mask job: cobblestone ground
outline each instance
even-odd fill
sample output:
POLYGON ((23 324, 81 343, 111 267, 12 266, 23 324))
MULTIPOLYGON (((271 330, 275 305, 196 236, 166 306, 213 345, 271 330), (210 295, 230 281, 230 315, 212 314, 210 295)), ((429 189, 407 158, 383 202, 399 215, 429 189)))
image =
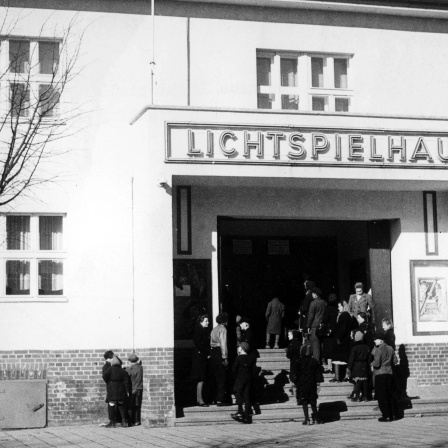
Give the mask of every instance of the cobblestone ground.
POLYGON ((340 421, 322 425, 304 426, 299 422, 244 425, 238 424, 146 429, 142 427, 107 429, 99 426, 58 427, 28 430, 0 430, 0 448, 43 448, 54 447, 73 448, 176 447, 304 447, 308 448, 321 447, 373 448, 386 447, 428 447, 437 448, 448 447, 448 417, 440 417, 408 418, 390 423, 381 423, 376 420, 340 421))

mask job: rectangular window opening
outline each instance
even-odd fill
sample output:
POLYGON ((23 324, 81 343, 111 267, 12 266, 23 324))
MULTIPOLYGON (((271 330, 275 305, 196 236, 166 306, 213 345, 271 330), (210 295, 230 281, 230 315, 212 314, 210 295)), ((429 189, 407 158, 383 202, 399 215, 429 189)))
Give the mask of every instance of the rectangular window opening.
POLYGON ((271 86, 271 58, 257 57, 257 86, 271 86))
POLYGON ((39 74, 56 74, 58 68, 59 60, 59 42, 43 41, 39 41, 39 74))
POLYGON ((16 73, 25 74, 29 73, 30 67, 30 42, 23 40, 9 40, 9 65, 11 73, 16 73))
POLYGON ((282 95, 282 109, 287 110, 298 110, 299 108, 299 96, 297 95, 282 95))
POLYGON ((349 112, 349 99, 347 98, 335 98, 335 111, 338 112, 349 112))
POLYGON ((312 110, 315 111, 325 111, 325 107, 326 101, 325 97, 317 97, 313 96, 312 99, 312 110))
POLYGON ((312 80, 312 87, 323 88, 324 86, 324 75, 323 77, 324 62, 323 58, 319 57, 313 57, 311 58, 312 80))
POLYGON ((347 67, 348 63, 347 59, 334 58, 334 80, 335 88, 348 89, 347 71, 347 67))
POLYGON ((291 59, 281 58, 281 86, 290 87, 297 87, 297 59, 291 59))

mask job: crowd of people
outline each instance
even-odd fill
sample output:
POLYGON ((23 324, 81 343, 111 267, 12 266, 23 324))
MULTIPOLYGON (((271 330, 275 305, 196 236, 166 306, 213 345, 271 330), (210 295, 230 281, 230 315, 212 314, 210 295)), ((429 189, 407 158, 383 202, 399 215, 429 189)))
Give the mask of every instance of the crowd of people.
MULTIPOLYGON (((299 307, 295 327, 288 331, 289 344, 285 352, 290 361, 290 373, 291 389, 296 396, 298 405, 302 405, 305 418, 302 424, 309 425, 322 422, 316 407, 320 385, 324 380, 323 374, 334 374, 330 382, 351 381, 354 389, 348 398, 354 402, 377 400, 382 416, 379 421, 388 422, 398 418, 394 366, 398 362, 395 352, 395 338, 392 321, 388 318, 382 319, 382 331, 375 332, 374 302, 370 294, 365 293, 363 283, 355 283, 355 294, 351 295, 348 301, 339 301, 334 293, 324 300, 322 291, 309 279, 305 284, 305 296, 299 307), (312 412, 310 417, 309 406, 312 412)), ((229 319, 228 313, 220 313, 215 320, 217 324, 210 333, 208 315, 199 315, 194 333, 194 347, 192 370, 192 378, 197 381, 197 405, 204 407, 210 406, 204 398, 204 381, 213 378, 216 388, 215 400, 209 400, 219 406, 227 406, 232 404, 229 392, 229 369, 233 375, 233 390, 238 407, 237 412, 230 416, 241 423, 251 423, 252 410, 251 403, 258 400, 253 387, 257 371, 257 360, 259 356, 251 326, 251 318, 236 316, 237 357, 230 367, 227 326, 229 319)), ((274 336, 274 350, 279 348, 285 314, 285 308, 280 299, 276 297, 269 302, 266 311, 266 349, 271 349, 272 337, 274 336)))
POLYGON ((121 360, 113 351, 109 350, 104 353, 105 364, 102 369, 102 377, 106 384, 107 395, 105 400, 108 404, 108 411, 109 423, 104 426, 107 428, 115 428, 117 425, 123 427, 137 426, 141 425, 141 409, 143 390, 143 369, 142 364, 137 355, 133 353, 128 356, 129 366, 124 368, 121 360))

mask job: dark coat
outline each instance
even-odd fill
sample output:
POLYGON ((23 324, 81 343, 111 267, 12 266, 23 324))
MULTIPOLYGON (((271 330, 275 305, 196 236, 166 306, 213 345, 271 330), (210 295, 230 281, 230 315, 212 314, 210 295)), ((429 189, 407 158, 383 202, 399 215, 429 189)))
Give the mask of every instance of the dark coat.
POLYGON ((304 400, 315 400, 318 398, 317 389, 317 384, 323 382, 324 380, 322 372, 322 367, 319 362, 310 356, 302 356, 296 364, 294 373, 296 378, 297 394, 297 398, 300 398, 304 400))
POLYGON ((384 342, 395 350, 396 350, 395 335, 392 327, 384 332, 384 342))
POLYGON ((118 363, 107 368, 103 370, 103 378, 107 385, 107 393, 106 402, 115 401, 122 402, 126 402, 128 397, 132 390, 130 378, 127 372, 118 363))
POLYGON ((324 337, 322 340, 322 357, 326 359, 333 359, 336 349, 336 339, 334 335, 334 332, 336 328, 336 324, 338 313, 338 307, 329 304, 325 308, 322 320, 322 324, 325 324, 331 332, 329 337, 324 337))
POLYGON ((336 341, 336 348, 334 356, 332 359, 336 361, 348 362, 349 353, 351 337, 351 331, 353 326, 351 317, 349 313, 344 311, 338 317, 334 334, 336 341))
POLYGON ((370 349, 366 343, 362 341, 356 342, 351 350, 347 367, 350 372, 352 378, 363 378, 367 379, 369 374, 369 369, 371 360, 370 349))
POLYGON ((257 355, 255 351, 251 351, 247 354, 238 355, 233 365, 232 369, 232 373, 235 379, 234 388, 235 392, 241 391, 244 386, 248 383, 252 382, 254 374, 254 370, 256 367, 257 355))
POLYGON ((290 342, 287 348, 286 355, 289 360, 290 358, 290 379, 294 384, 297 380, 296 373, 297 372, 296 365, 300 358, 300 350, 302 345, 299 340, 295 339, 290 342))
POLYGON ((308 313, 310 305, 313 300, 312 294, 311 290, 307 290, 305 296, 300 305, 299 312, 300 310, 300 329, 302 329, 306 330, 307 328, 307 323, 308 313))
POLYGON ((240 342, 246 342, 248 343, 250 348, 253 349, 255 345, 255 341, 253 332, 250 326, 247 330, 241 332, 241 335, 240 342))
POLYGON ((364 322, 359 325, 359 331, 361 331, 364 335, 364 342, 369 346, 370 350, 371 351, 375 345, 374 342, 374 328, 373 324, 366 322, 364 322))
POLYGON ((308 313, 307 324, 307 328, 312 329, 317 329, 322 321, 323 316, 326 305, 326 302, 322 298, 318 297, 311 302, 308 313))
POLYGON ((282 330, 282 322, 284 317, 285 309, 284 305, 276 298, 275 298, 269 302, 266 311, 265 316, 268 322, 266 332, 270 334, 281 334, 282 330))
POLYGON ((192 369, 191 376, 193 380, 200 381, 205 381, 207 377, 207 362, 208 358, 211 354, 210 339, 210 333, 209 329, 199 324, 195 325, 193 340, 195 345, 193 350, 192 363, 192 369))

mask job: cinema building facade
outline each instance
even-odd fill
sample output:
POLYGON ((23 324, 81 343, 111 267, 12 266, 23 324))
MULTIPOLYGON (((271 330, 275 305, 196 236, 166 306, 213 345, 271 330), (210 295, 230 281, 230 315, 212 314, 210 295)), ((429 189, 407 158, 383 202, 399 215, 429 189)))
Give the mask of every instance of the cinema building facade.
MULTIPOLYGON (((385 316, 393 319, 400 355, 409 362, 408 392, 420 395, 441 393, 448 382, 448 126, 448 12, 430 3, 399 5, 290 0, 189 2, 156 2, 154 18, 145 3, 117 1, 112 12, 98 1, 98 11, 82 10, 79 14, 85 23, 98 19, 95 35, 86 33, 86 44, 94 62, 75 86, 80 93, 90 83, 94 102, 106 107, 92 113, 97 126, 81 131, 76 141, 79 150, 70 155, 72 176, 65 189, 50 193, 44 205, 22 201, 4 218, 7 232, 9 216, 30 216, 37 239, 41 214, 62 217, 64 248, 56 254, 26 253, 32 264, 51 256, 64 260, 64 294, 43 298, 39 291, 18 297, 2 295, 3 358, 9 363, 40 362, 48 380, 48 424, 89 423, 104 417, 104 388, 99 377, 103 351, 112 348, 124 356, 134 349, 141 356, 145 370, 144 414, 147 425, 175 423, 174 375, 188 375, 181 361, 191 349, 190 320, 196 309, 205 308, 213 319, 220 311, 251 316, 260 348, 264 345, 266 303, 276 295, 281 296, 287 311, 285 326, 293 325, 306 278, 312 279, 323 291, 348 300, 356 281, 362 281, 373 297, 376 324, 385 316), (28 328, 27 334, 11 334, 13 319, 15 328, 28 328), (156 64, 147 64, 152 53, 156 64), (151 66, 155 77, 151 87, 151 66)), ((10 256, 6 248, 2 252, 4 267, 10 256)), ((67 11, 57 11, 53 17, 64 18, 67 11)), ((5 293, 9 274, 3 276, 5 293)))

